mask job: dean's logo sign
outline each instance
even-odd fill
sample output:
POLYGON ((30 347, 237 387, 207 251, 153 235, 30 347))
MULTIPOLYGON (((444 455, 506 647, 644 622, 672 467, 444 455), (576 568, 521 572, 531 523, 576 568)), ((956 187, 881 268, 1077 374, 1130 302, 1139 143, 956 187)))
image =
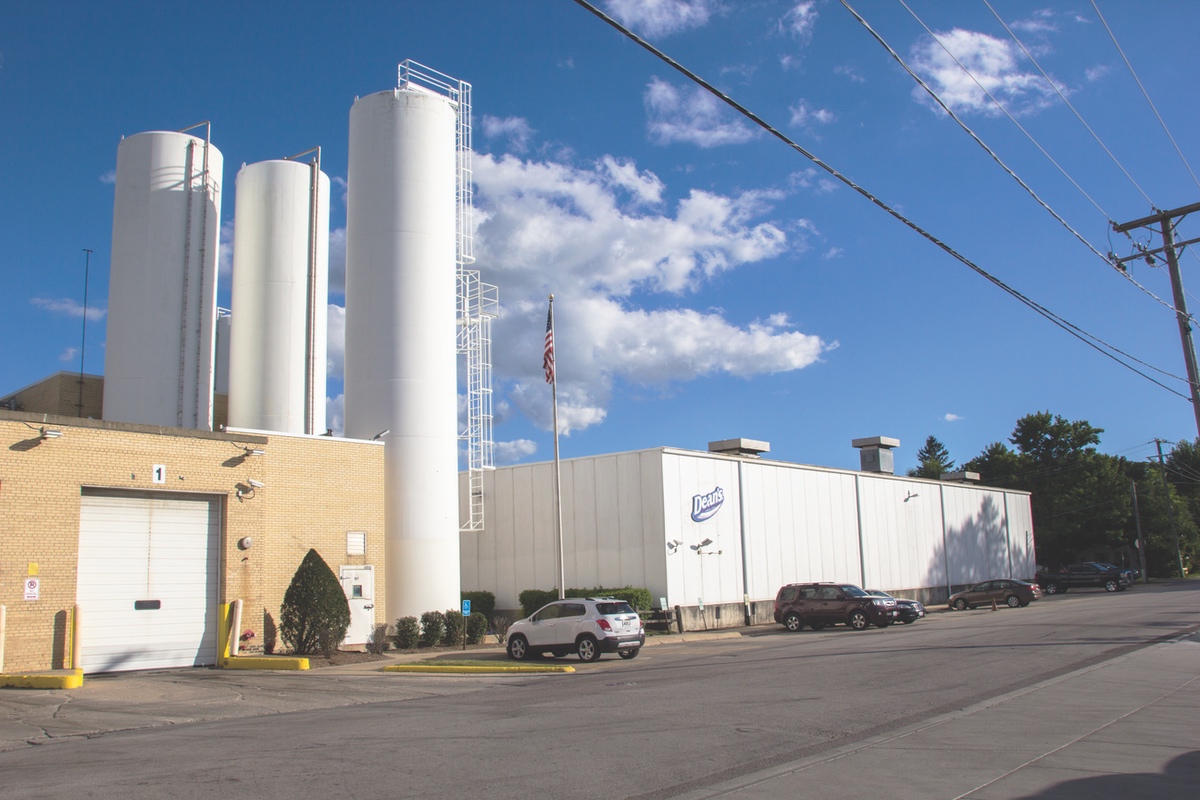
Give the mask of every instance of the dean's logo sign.
POLYGON ((702 522, 714 516, 723 504, 724 498, 723 488, 716 487, 713 491, 707 494, 693 496, 691 516, 693 521, 702 522))

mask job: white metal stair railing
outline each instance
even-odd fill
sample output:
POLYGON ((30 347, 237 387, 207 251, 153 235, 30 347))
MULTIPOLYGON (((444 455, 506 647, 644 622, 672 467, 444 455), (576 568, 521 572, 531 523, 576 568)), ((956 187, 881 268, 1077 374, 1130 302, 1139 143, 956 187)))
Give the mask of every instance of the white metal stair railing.
POLYGON ((461 527, 464 531, 482 531, 484 523, 483 471, 494 468, 491 344, 491 321, 498 313, 498 288, 481 282, 479 271, 466 268, 475 262, 473 250, 473 189, 471 95, 471 83, 455 79, 409 59, 399 64, 398 85, 414 84, 447 96, 457 106, 456 145, 457 166, 456 209, 457 312, 458 324, 456 350, 465 357, 466 396, 466 425, 459 438, 466 446, 468 473, 468 515, 461 527))

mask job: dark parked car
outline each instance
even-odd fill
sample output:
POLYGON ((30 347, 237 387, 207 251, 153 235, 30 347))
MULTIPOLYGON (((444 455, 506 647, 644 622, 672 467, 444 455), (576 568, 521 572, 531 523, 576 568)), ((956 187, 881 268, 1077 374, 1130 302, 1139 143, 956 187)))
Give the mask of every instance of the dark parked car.
POLYGON ((1047 594, 1058 594, 1072 588, 1091 587, 1102 588, 1109 592, 1122 591, 1132 585, 1132 573, 1107 564, 1088 562, 1068 565, 1056 572, 1037 575, 1037 582, 1047 594))
POLYGON ((1024 581, 1012 579, 998 579, 979 583, 969 589, 952 594, 948 602, 950 608, 957 610, 969 609, 982 605, 989 605, 994 602, 1013 608, 1027 606, 1031 602, 1039 598, 1040 592, 1036 586, 1024 581))
POLYGON ((897 621, 908 625, 926 616, 925 607, 919 601, 905 598, 897 598, 878 590, 867 590, 867 593, 873 597, 892 599, 896 602, 897 616, 897 621))
POLYGON ((806 624, 814 630, 820 630, 827 626, 843 623, 855 630, 864 630, 872 624, 882 628, 892 624, 897 617, 896 601, 890 598, 872 597, 856 585, 827 583, 788 584, 778 591, 774 609, 774 619, 791 631, 801 631, 806 624))

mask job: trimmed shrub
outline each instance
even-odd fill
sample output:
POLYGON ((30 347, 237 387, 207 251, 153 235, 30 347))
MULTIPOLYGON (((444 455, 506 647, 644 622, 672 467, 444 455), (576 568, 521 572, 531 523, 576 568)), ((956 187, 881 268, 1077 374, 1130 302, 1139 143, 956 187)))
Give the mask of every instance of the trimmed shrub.
POLYGON ((487 632, 489 625, 488 618, 481 614, 473 612, 466 620, 466 640, 468 645, 476 645, 482 643, 487 632))
POLYGON ((467 600, 471 600, 471 613, 473 617, 476 614, 481 614, 490 620, 495 610, 495 596, 492 592, 486 591, 465 591, 461 593, 461 599, 467 600))
POLYGON ((416 649, 419 645, 421 636, 421 628, 418 619, 412 616, 407 616, 398 619, 395 624, 393 640, 397 649, 406 650, 416 649))
MULTIPOLYGON (((597 587, 588 589, 572 588, 565 591, 565 597, 612 597, 626 601, 640 613, 647 613, 651 609, 653 601, 651 594, 648 589, 625 586, 621 588, 609 588, 597 587)), ((528 616, 546 604, 557 599, 557 590, 549 591, 530 589, 521 592, 518 599, 521 604, 523 616, 528 616)))
POLYGON ((298 655, 322 654, 327 656, 332 654, 344 639, 350 623, 350 609, 342 587, 336 576, 315 549, 310 549, 302 561, 284 595, 279 630, 281 638, 298 655))
POLYGON ((388 626, 384 624, 375 625, 366 645, 367 651, 373 654, 380 655, 386 650, 388 641, 388 626))
POLYGON ((456 610, 449 610, 444 614, 446 626, 446 632, 441 643, 448 646, 462 647, 466 634, 467 618, 462 615, 461 611, 456 610))
POLYGON ((549 590, 527 589, 520 593, 518 599, 521 605, 523 618, 529 616, 543 606, 552 601, 558 599, 558 594, 557 590, 549 590))
POLYGON ((422 614, 420 621, 422 634, 421 639, 421 646, 432 647, 440 645, 446 634, 446 622, 445 615, 439 611, 429 611, 422 614))

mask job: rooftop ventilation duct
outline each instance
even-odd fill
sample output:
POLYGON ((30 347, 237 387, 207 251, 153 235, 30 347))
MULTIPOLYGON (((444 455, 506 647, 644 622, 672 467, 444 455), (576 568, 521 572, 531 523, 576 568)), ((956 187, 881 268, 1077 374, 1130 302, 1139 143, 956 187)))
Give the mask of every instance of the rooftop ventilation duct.
POLYGON ((743 438, 736 438, 727 440, 713 441, 708 442, 708 451, 712 453, 757 458, 761 453, 770 451, 770 446, 768 442, 743 438))
POLYGON ((894 438, 881 436, 853 439, 852 446, 860 450, 860 470, 866 472, 888 474, 894 474, 894 460, 891 449, 900 445, 900 441, 894 438))
POLYGON ((946 482, 967 483, 980 482, 980 473, 968 471, 963 470, 950 473, 941 473, 940 480, 946 482))

